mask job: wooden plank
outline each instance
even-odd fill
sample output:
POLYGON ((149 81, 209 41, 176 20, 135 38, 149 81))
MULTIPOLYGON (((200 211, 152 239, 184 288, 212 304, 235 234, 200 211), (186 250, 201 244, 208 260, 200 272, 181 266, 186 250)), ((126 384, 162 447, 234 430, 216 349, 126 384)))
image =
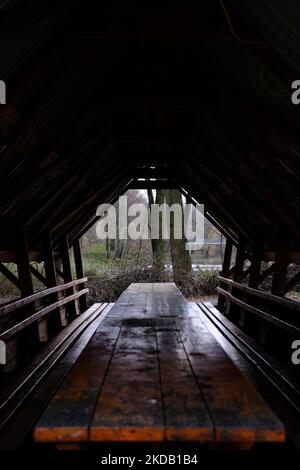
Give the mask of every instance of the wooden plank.
MULTIPOLYGON (((208 301, 203 303, 197 303, 202 312, 205 314, 213 325, 222 332, 223 339, 225 338, 234 345, 235 348, 240 351, 247 359, 251 363, 263 373, 263 376, 267 378, 275 387, 280 389, 291 404, 292 403, 299 411, 300 397, 299 381, 284 367, 275 359, 260 345, 231 322, 208 301)), ((202 321, 206 319, 202 316, 202 321)), ((208 324, 211 328, 211 323, 208 324)))
POLYGON ((1 334, 0 335, 0 340, 4 341, 4 342, 14 336, 20 331, 32 324, 57 308, 70 302, 74 300, 87 293, 89 289, 85 289, 80 291, 50 305, 42 309, 37 312, 16 325, 1 334))
POLYGON ((94 304, 86 314, 82 315, 66 328, 39 353, 34 359, 33 363, 25 370, 2 391, 0 404, 0 430, 4 428, 7 422, 22 405, 37 385, 45 376, 49 372, 49 368, 53 366, 62 356, 88 325, 92 322, 101 314, 101 321, 104 319, 112 305, 94 304))
MULTIPOLYGON (((215 438, 217 442, 248 442, 265 441, 280 442, 285 440, 284 430, 280 422, 271 411, 252 385, 246 379, 235 366, 199 317, 188 322, 184 320, 176 320, 182 340, 190 359, 191 364, 201 386, 204 397, 213 419, 215 430, 215 438)), ((193 303, 194 309, 199 308, 193 303)))
POLYGON ((62 345, 51 358, 50 363, 46 363, 38 378, 37 383, 31 384, 31 390, 29 385, 26 406, 18 407, 16 415, 14 415, 14 419, 9 421, 0 437, 0 449, 14 449, 18 448, 24 439, 32 430, 34 425, 52 396, 76 362, 82 352, 95 332, 106 316, 111 306, 109 305, 103 313, 99 315, 97 311, 78 328, 62 345), (43 380, 46 375, 48 380, 43 380), (34 389, 35 393, 31 393, 34 389))
POLYGON ((89 428, 100 390, 103 384, 115 348, 120 335, 124 316, 131 300, 132 294, 126 290, 120 297, 107 316, 104 323, 97 330, 76 365, 72 370, 50 403, 46 411, 36 426, 34 436, 37 442, 78 442, 89 441, 89 428))
POLYGON ((146 283, 142 285, 132 283, 121 297, 121 304, 127 299, 132 299, 128 304, 118 342, 114 351, 110 366, 92 419, 90 430, 90 441, 161 441, 165 438, 163 412, 161 399, 160 376, 158 359, 157 344, 151 306, 152 284, 146 283), (113 397, 110 390, 114 390, 113 397))
POLYGON ((214 429, 210 414, 203 400, 202 392, 190 364, 189 358, 180 337, 179 331, 174 319, 192 317, 196 315, 184 300, 184 308, 182 302, 183 298, 173 291, 173 302, 169 290, 163 285, 154 285, 154 292, 160 292, 160 297, 156 303, 161 303, 160 310, 158 305, 153 305, 155 312, 159 311, 163 313, 162 317, 155 320, 157 342, 163 400, 166 430, 166 439, 172 441, 186 441, 209 442, 214 440, 214 429), (175 309, 174 298, 179 307, 175 309), (179 313, 174 317, 174 312, 179 313))
POLYGON ((110 367, 98 400, 90 427, 90 441, 163 441, 165 436, 163 413, 161 399, 161 392, 155 328, 152 320, 135 318, 131 318, 124 321, 120 336, 111 361, 110 367))
MULTIPOLYGON (((101 304, 95 303, 82 315, 76 319, 62 331, 42 349, 42 350, 33 360, 29 366, 24 369, 21 373, 0 392, 0 410, 2 410, 12 399, 16 393, 23 388, 24 384, 34 376, 39 368, 43 366, 56 352, 64 341, 78 328, 86 321, 90 319, 95 313, 99 314, 106 309, 108 314, 107 303, 101 304)), ((113 305, 109 304, 110 308, 113 305)))

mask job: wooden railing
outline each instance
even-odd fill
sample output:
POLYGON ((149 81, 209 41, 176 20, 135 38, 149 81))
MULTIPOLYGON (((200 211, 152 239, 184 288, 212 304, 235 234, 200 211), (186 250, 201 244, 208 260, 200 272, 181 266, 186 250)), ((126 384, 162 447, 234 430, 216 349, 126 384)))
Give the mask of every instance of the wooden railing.
MULTIPOLYGON (((65 306, 72 306, 72 313, 67 320, 72 320, 81 313, 78 300, 88 293, 88 289, 83 286, 87 282, 87 278, 81 278, 62 285, 42 290, 26 297, 0 307, 0 315, 2 322, 6 320, 12 325, 0 333, 0 344, 2 353, 0 359, 0 364, 7 364, 8 360, 6 352, 6 347, 10 341, 27 328, 49 317, 51 313, 57 312, 59 319, 57 323, 59 323, 59 329, 63 328, 64 324, 61 314, 61 308, 65 306), (37 307, 37 303, 41 303, 42 300, 46 301, 44 305, 37 307), (22 318, 18 321, 18 315, 22 318)), ((32 343, 36 339, 32 338, 32 343)))
MULTIPOLYGON (((279 297, 267 292, 251 288, 247 286, 221 276, 219 278, 221 287, 216 288, 220 296, 224 297, 229 305, 229 307, 231 303, 252 314, 294 335, 300 336, 300 319, 294 315, 294 312, 300 313, 300 303, 295 301, 279 297), (283 311, 289 313, 288 318, 281 319, 283 311), (241 292, 245 298, 243 299, 237 296, 237 292, 241 292), (261 305, 257 306, 259 298, 261 301, 261 305), (251 305, 254 299, 256 305, 251 305), (271 313, 268 312, 264 310, 271 310, 271 313)), ((227 306, 227 312, 229 311, 228 304, 227 306)))
POLYGON ((43 298, 55 293, 62 292, 68 289, 73 288, 78 285, 81 285, 88 281, 86 277, 85 278, 74 280, 68 283, 54 287, 45 289, 35 293, 27 297, 23 298, 11 303, 7 304, 3 307, 0 307, 0 316, 17 310, 25 306, 33 303, 43 298))

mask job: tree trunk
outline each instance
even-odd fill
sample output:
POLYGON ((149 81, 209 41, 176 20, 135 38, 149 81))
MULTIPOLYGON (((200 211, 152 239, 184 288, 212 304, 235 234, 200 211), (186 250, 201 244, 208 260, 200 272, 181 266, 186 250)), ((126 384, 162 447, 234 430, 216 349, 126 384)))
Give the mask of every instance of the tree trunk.
MULTIPOLYGON (((172 263, 174 280, 179 279, 184 275, 192 273, 192 269, 191 258, 188 250, 186 250, 186 240, 184 235, 183 226, 182 229, 182 235, 181 239, 175 239, 174 234, 174 215, 175 214, 171 213, 170 218, 170 247, 172 263)), ((182 209, 182 215, 183 213, 183 209, 182 196, 178 190, 166 190, 165 193, 166 202, 170 207, 174 204, 180 204, 182 209)))
MULTIPOLYGON (((162 217, 160 214, 159 229, 159 239, 151 239, 152 252, 153 256, 153 266, 161 272, 164 268, 164 260, 165 246, 165 242, 162 237, 162 217)), ((164 190, 156 190, 156 198, 155 203, 160 205, 164 203, 164 190)), ((149 203, 150 213, 151 215, 151 205, 154 204, 154 199, 153 195, 152 190, 147 190, 148 194, 148 199, 149 203)))

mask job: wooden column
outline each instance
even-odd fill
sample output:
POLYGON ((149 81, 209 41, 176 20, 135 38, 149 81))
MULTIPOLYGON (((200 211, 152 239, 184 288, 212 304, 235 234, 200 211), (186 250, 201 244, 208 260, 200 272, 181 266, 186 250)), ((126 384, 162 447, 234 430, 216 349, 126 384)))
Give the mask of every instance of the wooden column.
MULTIPOLYGON (((82 260, 81 248, 79 239, 78 239, 74 242, 73 247, 74 257, 75 263, 76 275, 77 279, 80 279, 84 277, 83 265, 82 260)), ((86 296, 82 295, 79 300, 80 308, 81 313, 85 311, 87 308, 86 296)), ((84 285, 80 285, 78 290, 82 290, 84 287, 84 285)))
POLYGON ((261 264, 263 256, 263 252, 264 244, 260 239, 257 239, 254 247, 251 266, 250 270, 249 283, 249 287, 256 289, 259 287, 261 276, 261 264))
MULTIPOLYGON (((245 259, 245 239, 242 237, 240 237, 237 249, 235 264, 233 275, 233 280, 240 283, 243 278, 243 270, 245 259)), ((239 308, 235 305, 232 302, 229 306, 229 311, 228 311, 230 319, 236 323, 243 320, 244 314, 240 315, 239 308)), ((240 291, 238 289, 232 288, 232 294, 237 297, 241 296, 240 295, 240 291)))
POLYGON ((16 259, 19 281, 20 287, 21 297, 25 297, 30 295, 34 292, 33 288, 33 284, 31 274, 30 262, 29 258, 27 240, 26 232, 24 227, 18 229, 15 239, 15 247, 16 259))
POLYGON ((245 241, 242 237, 241 239, 240 237, 239 242, 237 249, 235 265, 233 276, 233 280, 236 282, 240 282, 242 280, 243 276, 243 268, 245 260, 245 241))
POLYGON ((71 269, 70 256, 68 240, 69 239, 65 238, 60 242, 61 258, 62 264, 64 279, 65 283, 73 281, 72 280, 72 274, 71 269))
MULTIPOLYGON (((271 292, 275 295, 280 297, 284 297, 286 290, 287 274, 287 270, 289 263, 289 249, 288 242, 282 234, 277 246, 275 254, 274 274, 273 272, 272 288, 271 292)), ((277 328, 272 325, 265 325, 265 334, 264 341, 267 342, 271 352, 278 350, 278 344, 281 344, 283 334, 281 330, 277 328)), ((276 312, 274 311, 275 315, 280 310, 276 306, 276 312)), ((273 308, 271 307, 269 311, 272 315, 273 308)))
POLYGON ((272 288, 272 294, 283 297, 285 294, 285 287, 287 279, 287 270, 289 263, 289 255, 288 242, 283 238, 278 244, 275 256, 275 264, 273 277, 272 288))
MULTIPOLYGON (((69 245, 67 237, 66 237, 61 241, 60 246, 62 266, 63 270, 64 282, 67 283, 72 281, 72 275, 70 259, 70 252, 69 245)), ((77 311, 77 304, 76 306, 74 301, 69 303, 68 312, 68 317, 71 321, 72 320, 76 317, 77 311)), ((74 293, 74 289, 72 288, 67 291, 67 295, 71 295, 74 293)))
MULTIPOLYGON (((264 243, 259 236, 257 237, 254 246, 252 256, 252 260, 250 270, 249 283, 249 287, 254 289, 258 289, 261 281, 261 265, 263 257, 264 243)), ((260 331, 263 335, 264 325, 258 318, 255 318, 247 312, 245 314, 245 322, 246 332, 253 336, 260 335, 260 331)), ((259 307, 259 300, 254 296, 246 295, 245 301, 250 303, 252 305, 259 307)))
MULTIPOLYGON (((18 227, 15 236, 15 254, 18 274, 21 297, 26 297, 34 293, 28 249, 27 236, 25 227, 18 227)), ((20 335, 20 348, 22 351, 22 356, 25 357, 33 353, 37 350, 40 340, 40 334, 38 325, 34 324, 26 329, 23 335, 20 335)), ((18 315, 23 317, 23 319, 35 313, 35 307, 33 303, 25 308, 18 315)))
MULTIPOLYGON (((224 256, 222 268, 222 277, 228 278, 230 274, 230 270, 232 253, 233 244, 231 240, 226 238, 226 242, 224 256)), ((224 311, 225 300, 227 300, 220 294, 219 293, 218 306, 218 307, 220 311, 224 311)), ((225 287, 222 284, 221 287, 225 287)))
MULTIPOLYGON (((48 288, 57 286, 57 280, 56 273, 55 264, 52 247, 51 236, 52 235, 48 234, 43 237, 43 245, 44 263, 45 269, 46 283, 48 288)), ((56 334, 66 322, 66 312, 64 307, 60 308, 62 309, 58 309, 53 312, 50 317, 50 326, 52 335, 56 334)), ((53 294, 53 300, 55 301, 59 300, 59 294, 53 294)))
POLYGON ((50 234, 44 236, 43 241, 44 262, 45 268, 45 273, 46 277, 47 287, 53 287, 57 285, 57 279, 56 275, 55 264, 53 254, 51 238, 50 234))

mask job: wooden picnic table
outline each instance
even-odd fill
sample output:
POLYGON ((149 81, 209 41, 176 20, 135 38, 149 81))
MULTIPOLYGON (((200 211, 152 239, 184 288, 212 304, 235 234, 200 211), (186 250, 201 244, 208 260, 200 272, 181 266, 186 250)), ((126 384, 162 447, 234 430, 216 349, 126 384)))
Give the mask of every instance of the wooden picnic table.
POLYGON ((242 443, 251 445, 258 441, 279 442, 285 439, 284 427, 251 384, 236 367, 201 319, 201 312, 191 303, 187 302, 173 283, 142 283, 131 285, 120 297, 98 328, 64 382, 55 394, 35 428, 35 440, 39 442, 70 443, 114 441, 197 441, 205 443, 242 443))

